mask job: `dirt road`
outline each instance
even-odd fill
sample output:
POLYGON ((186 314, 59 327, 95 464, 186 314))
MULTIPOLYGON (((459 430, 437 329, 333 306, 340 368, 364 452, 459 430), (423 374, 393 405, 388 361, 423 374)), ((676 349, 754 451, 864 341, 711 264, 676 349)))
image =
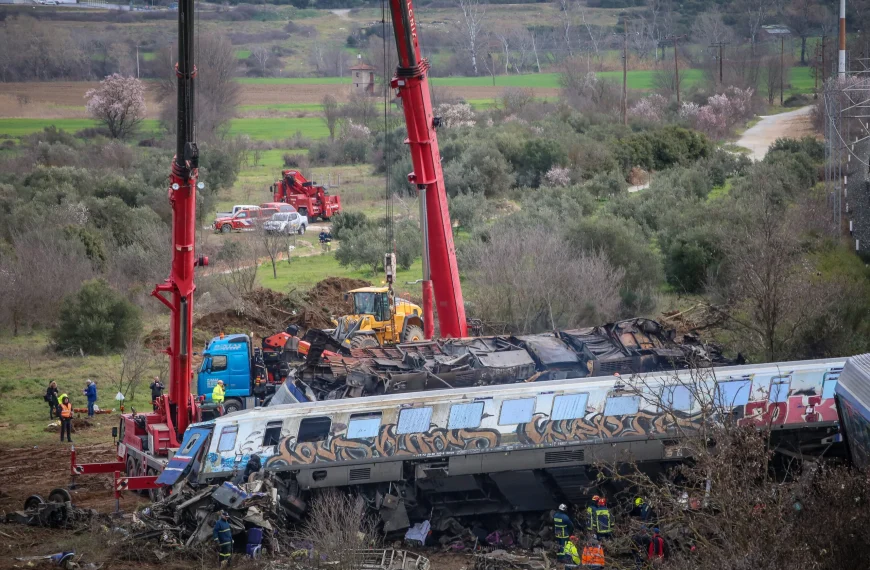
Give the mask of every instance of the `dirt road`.
POLYGON ((790 112, 767 116, 762 116, 758 123, 745 131, 736 144, 751 151, 750 157, 754 160, 759 161, 764 159, 769 147, 776 139, 785 137, 798 138, 812 134, 811 116, 812 106, 806 106, 790 112))

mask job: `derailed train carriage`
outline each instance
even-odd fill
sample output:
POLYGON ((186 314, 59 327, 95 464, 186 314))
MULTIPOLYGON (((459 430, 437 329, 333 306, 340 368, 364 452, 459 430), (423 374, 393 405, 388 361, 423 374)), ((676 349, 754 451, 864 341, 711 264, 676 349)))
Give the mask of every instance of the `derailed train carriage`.
POLYGON ((179 451, 160 480, 171 485, 184 475, 196 483, 218 482, 234 475, 256 453, 281 486, 280 499, 286 511, 302 516, 311 493, 323 488, 354 487, 381 515, 387 531, 405 528, 414 520, 431 519, 434 526, 443 517, 550 509, 564 501, 579 503, 591 494, 596 463, 631 459, 650 469, 660 469, 685 458, 679 435, 700 426, 704 413, 697 394, 713 394, 717 404, 744 423, 771 427, 775 447, 791 454, 809 454, 822 448, 837 433, 834 388, 845 361, 836 359, 637 375, 630 380, 612 376, 523 383, 273 406, 232 414, 189 427, 179 451))
POLYGON ((725 358, 715 345, 702 344, 695 336, 685 335, 677 341, 675 332, 650 319, 636 318, 598 326, 530 335, 507 335, 438 340, 382 347, 346 350, 325 331, 310 330, 304 339, 310 346, 305 364, 295 373, 302 389, 314 399, 334 399, 388 393, 407 392, 531 381, 539 381, 619 374, 628 374, 699 367, 732 365, 743 363, 725 358))

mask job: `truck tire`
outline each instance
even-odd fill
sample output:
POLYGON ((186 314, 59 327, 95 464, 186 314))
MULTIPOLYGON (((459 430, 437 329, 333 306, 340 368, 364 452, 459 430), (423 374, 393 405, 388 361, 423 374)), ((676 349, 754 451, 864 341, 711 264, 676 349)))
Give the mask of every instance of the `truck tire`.
POLYGON ((126 473, 128 477, 137 476, 138 474, 135 460, 132 456, 128 456, 126 463, 126 473))
POLYGON ((225 414, 227 414, 239 411, 243 409, 242 402, 236 399, 230 398, 232 399, 226 399, 223 404, 225 414))
POLYGON ((405 329, 402 335, 402 339, 401 339, 403 343, 412 342, 419 342, 425 340, 424 332, 419 326, 415 325, 408 325, 405 329))
POLYGON ((223 224, 221 227, 221 233, 225 233, 223 234, 230 233, 232 230, 232 226, 229 224, 223 224))
POLYGON ((375 336, 369 335, 356 335, 351 338, 350 345, 352 349, 361 348, 369 348, 378 347, 379 344, 375 336))
POLYGON ((303 223, 303 225, 301 225, 298 231, 299 236, 300 235, 304 235, 306 231, 306 227, 303 223))

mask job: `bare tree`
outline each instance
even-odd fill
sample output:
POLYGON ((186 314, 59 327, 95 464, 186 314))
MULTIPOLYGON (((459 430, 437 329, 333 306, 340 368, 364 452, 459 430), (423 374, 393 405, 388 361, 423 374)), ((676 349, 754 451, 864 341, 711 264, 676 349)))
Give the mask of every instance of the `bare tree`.
POLYGON ((383 114, 383 103, 381 99, 376 99, 367 95, 367 94, 354 91, 350 95, 343 109, 343 116, 352 120, 355 124, 362 125, 370 128, 376 126, 382 126, 383 114))
POLYGON ((288 233, 276 231, 270 231, 260 228, 257 232, 259 248, 265 255, 269 257, 273 271, 273 279, 277 279, 277 263, 282 252, 287 252, 289 259, 290 245, 291 241, 295 240, 295 234, 288 233))
POLYGON ((118 364, 114 376, 119 392, 123 394, 126 400, 132 401, 135 397, 136 390, 149 372, 157 366, 157 361, 153 352, 144 346, 140 337, 129 340, 118 364))
POLYGON ((139 79, 132 77, 124 77, 118 74, 114 74, 102 80, 98 88, 87 91, 86 95, 88 112, 108 129, 112 137, 123 139, 128 137, 134 133, 144 119, 146 110, 144 94, 144 86, 139 79))
POLYGON ((820 3, 816 0, 791 0, 785 8, 786 21, 791 29, 801 39, 801 47, 800 64, 804 65, 806 61, 807 41, 809 37, 821 34, 825 21, 829 19, 829 10, 827 5, 820 3))
POLYGON ((802 331, 816 316, 825 311, 828 297, 824 286, 816 279, 809 264, 804 263, 801 236, 805 222, 800 209, 783 207, 779 181, 759 177, 751 194, 743 197, 744 206, 729 217, 729 223, 721 237, 726 266, 713 288, 713 293, 726 301, 723 313, 741 334, 738 343, 749 352, 760 354, 769 363, 789 356, 802 331))
POLYGON ((506 324, 511 331, 527 333, 562 327, 580 326, 609 320, 616 315, 620 304, 619 292, 625 272, 616 268, 600 253, 571 252, 565 241, 557 234, 544 227, 523 229, 523 239, 516 240, 517 230, 511 227, 494 230, 488 242, 477 244, 468 256, 469 277, 474 284, 472 300, 478 313, 486 322, 506 324), (550 278, 542 280, 539 275, 546 270, 550 278))
POLYGON ((339 120, 341 117, 341 107, 337 100, 334 96, 327 94, 322 99, 321 104, 323 115, 323 119, 328 129, 330 140, 334 140, 336 130, 339 120))
POLYGON ((251 47, 251 54, 257 62, 258 65, 261 69, 263 76, 267 75, 267 66, 271 58, 271 51, 265 46, 259 45, 251 47))
POLYGON ((239 310, 243 299, 255 289, 257 266, 257 256, 249 234, 244 234, 237 239, 227 244, 217 257, 218 263, 216 267, 217 280, 220 285, 237 305, 236 309, 239 310))
POLYGON ((558 26, 562 32, 562 37, 568 58, 574 56, 571 39, 571 29, 573 22, 573 15, 575 4, 572 0, 559 0, 559 11, 556 15, 558 26))
POLYGON ((775 100, 780 92, 781 82, 787 78, 790 67, 791 56, 781 58, 780 53, 771 53, 760 58, 762 71, 762 84, 767 98, 768 104, 773 105, 775 100))
POLYGON ((726 25, 718 8, 716 6, 711 10, 700 14, 696 17, 692 27, 692 37, 695 42, 706 45, 730 41, 732 33, 731 29, 726 25))
POLYGON ((737 5, 738 11, 742 12, 750 42, 754 54, 758 38, 758 33, 761 27, 769 16, 774 6, 774 0, 741 0, 737 5))
POLYGON ((354 570, 360 567, 364 560, 365 550, 378 546, 377 522, 367 512, 367 503, 361 496, 342 492, 335 489, 326 489, 317 491, 310 503, 311 507, 304 522, 294 534, 294 542, 310 545, 309 561, 316 568, 325 567, 340 570, 354 570))
MULTIPOLYGON (((196 115, 198 134, 200 138, 206 139, 223 136, 230 121, 236 113, 240 95, 240 86, 236 81, 238 62, 235 49, 231 42, 224 36, 209 32, 200 35, 197 44, 197 76, 194 84, 196 92, 196 115)), ((160 71, 157 83, 157 92, 162 102, 161 119, 164 126, 171 133, 175 133, 177 79, 175 75, 175 62, 177 51, 170 46, 158 52, 157 67, 160 71)))
POLYGON ((478 56, 483 44, 483 37, 485 28, 486 6, 481 0, 458 0, 458 5, 460 12, 460 18, 458 23, 461 46, 468 56, 475 76, 479 75, 478 56))

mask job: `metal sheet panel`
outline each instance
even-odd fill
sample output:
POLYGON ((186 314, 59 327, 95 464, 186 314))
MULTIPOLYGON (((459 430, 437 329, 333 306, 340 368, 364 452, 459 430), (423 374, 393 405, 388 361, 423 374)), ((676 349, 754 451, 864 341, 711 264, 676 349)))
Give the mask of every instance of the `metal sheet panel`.
POLYGON ((535 362, 527 352, 518 350, 512 351, 495 352, 491 353, 478 353, 477 357, 482 367, 499 368, 507 368, 523 366, 535 366, 535 362))
POLYGON ((543 365, 548 367, 553 366, 569 364, 576 364, 581 362, 577 354, 568 347, 565 343, 551 335, 536 335, 532 336, 516 337, 520 340, 524 342, 527 346, 538 358, 543 365))
POLYGON ((866 409, 870 409, 870 354, 862 354, 851 357, 847 360, 842 372, 839 377, 836 389, 836 393, 840 393, 844 390, 848 390, 852 397, 866 409))

